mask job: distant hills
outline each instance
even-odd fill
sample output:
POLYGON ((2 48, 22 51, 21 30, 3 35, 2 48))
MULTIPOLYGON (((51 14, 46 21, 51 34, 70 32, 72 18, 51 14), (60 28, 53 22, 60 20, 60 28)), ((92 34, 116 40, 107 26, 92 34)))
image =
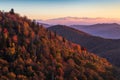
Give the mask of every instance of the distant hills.
POLYGON ((60 25, 58 24, 62 25, 66 25, 68 26, 84 32, 85 32, 94 36, 98 36, 103 38, 112 39, 120 39, 120 34, 119 36, 120 32, 120 25, 117 23, 120 23, 119 19, 115 19, 99 18, 91 18, 83 17, 85 18, 70 17, 63 17, 65 18, 60 18, 45 20, 36 20, 37 23, 38 21, 38 23, 43 25, 47 28, 54 25, 60 25))
MULTIPOLYGON (((15 13, 13 8, 10 12, 0 12, 0 80, 120 80, 120 73, 119 69, 116 68, 104 58, 99 57, 94 54, 87 51, 86 48, 79 45, 71 42, 62 37, 57 35, 56 32, 49 31, 49 30, 44 28, 42 25, 36 24, 36 22, 26 18, 27 17, 22 17, 15 13)), ((85 36, 91 36, 87 34, 82 34, 85 36)), ((77 32, 79 35, 79 31, 74 31, 77 32)), ((70 32, 66 32, 72 35, 70 32)), ((78 36, 77 33, 76 36, 78 36)))
POLYGON ((77 17, 71 17, 67 16, 69 17, 65 17, 50 19, 44 20, 40 20, 41 23, 45 23, 53 25, 57 25, 58 24, 70 26, 71 25, 91 25, 99 23, 120 23, 120 19, 118 18, 119 19, 115 18, 99 18, 101 17, 96 18, 82 17, 81 18, 77 17))
POLYGON ((95 36, 99 36, 104 38, 115 39, 120 39, 120 25, 116 23, 110 23, 112 24, 108 23, 106 23, 102 24, 89 25, 85 26, 87 25, 71 25, 71 27, 76 29, 90 34, 95 36))
POLYGON ((113 64, 119 66, 120 66, 120 56, 119 58, 120 54, 120 40, 104 39, 105 38, 96 37, 81 31, 65 26, 60 25, 56 25, 56 26, 49 27, 48 29, 55 32, 60 35, 67 39, 68 39, 68 40, 81 45, 82 46, 86 47, 88 50, 88 51, 93 52, 98 55, 106 58, 113 64))

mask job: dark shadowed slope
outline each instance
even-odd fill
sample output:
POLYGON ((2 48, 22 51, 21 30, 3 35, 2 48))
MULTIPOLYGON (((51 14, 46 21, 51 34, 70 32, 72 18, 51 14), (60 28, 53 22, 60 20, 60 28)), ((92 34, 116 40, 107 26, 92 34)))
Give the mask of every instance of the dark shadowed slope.
POLYGON ((37 25, 33 22, 25 17, 20 17, 19 15, 12 13, 4 13, 0 12, 0 80, 118 80, 120 75, 118 71, 105 59, 97 56, 91 53, 87 52, 85 48, 80 48, 82 47, 78 45, 70 42, 54 33, 46 29, 41 26, 37 25))
POLYGON ((80 46, 85 46, 88 50, 88 51, 96 53, 96 54, 106 58, 112 63, 118 66, 120 66, 120 57, 119 59, 120 53, 120 40, 105 39, 103 38, 92 36, 88 34, 81 31, 79 31, 75 29, 65 26, 59 25, 55 25, 57 26, 53 26, 49 28, 48 29, 53 31, 69 40, 70 41, 74 42, 75 43, 82 45, 80 46))

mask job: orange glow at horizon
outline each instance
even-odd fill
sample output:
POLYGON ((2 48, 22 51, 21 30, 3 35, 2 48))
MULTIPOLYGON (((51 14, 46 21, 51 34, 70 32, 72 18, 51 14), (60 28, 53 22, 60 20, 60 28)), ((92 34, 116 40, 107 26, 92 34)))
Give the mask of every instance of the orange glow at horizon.
POLYGON ((75 17, 84 17, 95 18, 99 17, 106 18, 120 18, 120 1, 116 0, 99 0, 101 1, 95 0, 90 0, 92 1, 86 0, 71 0, 67 1, 63 0, 59 1, 54 0, 50 1, 49 0, 44 2, 45 1, 40 0, 36 1, 32 0, 28 1, 20 0, 22 1, 7 1, 9 2, 5 1, 6 2, 2 1, 0 4, 1 9, 6 10, 4 11, 8 11, 11 9, 9 8, 14 8, 17 13, 19 13, 19 14, 24 16, 24 15, 30 18, 31 19, 40 19, 44 20, 56 18, 63 17, 68 17, 66 16, 75 17), (8 6, 5 6, 6 5, 8 6))

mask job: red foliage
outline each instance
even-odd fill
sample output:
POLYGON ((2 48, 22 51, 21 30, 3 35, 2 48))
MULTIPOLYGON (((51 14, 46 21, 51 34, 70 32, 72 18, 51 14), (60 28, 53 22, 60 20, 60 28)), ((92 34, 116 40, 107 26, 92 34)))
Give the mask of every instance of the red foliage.
POLYGON ((22 46, 21 48, 21 52, 24 53, 26 52, 26 50, 25 46, 22 46))
POLYGON ((12 38, 12 39, 16 44, 18 41, 18 36, 16 35, 15 34, 12 38))
POLYGON ((3 31, 3 33, 8 33, 8 32, 7 28, 4 28, 3 31))
POLYGON ((86 51, 87 49, 85 47, 81 47, 81 51, 82 50, 86 51))

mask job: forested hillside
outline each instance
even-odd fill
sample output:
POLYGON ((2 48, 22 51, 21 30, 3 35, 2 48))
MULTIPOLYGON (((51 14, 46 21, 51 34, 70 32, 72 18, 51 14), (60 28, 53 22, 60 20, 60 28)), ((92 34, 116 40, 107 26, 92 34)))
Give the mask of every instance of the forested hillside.
POLYGON ((106 39, 90 35, 90 34, 74 29, 67 26, 60 25, 56 25, 56 26, 49 27, 48 29, 55 32, 61 36, 62 36, 70 41, 74 42, 75 43, 80 44, 80 45, 85 47, 89 50, 87 51, 93 52, 93 53, 105 58, 112 63, 112 64, 117 66, 120 67, 120 57, 119 59, 120 53, 119 55, 120 51, 120 44, 119 46, 120 42, 120 39, 115 39, 117 40, 111 39, 106 39))
POLYGON ((106 59, 102 58, 99 57, 93 54, 88 52, 86 48, 80 46, 69 41, 53 32, 46 29, 41 25, 36 24, 34 21, 27 19, 27 17, 23 17, 19 16, 19 14, 14 13, 14 12, 13 8, 10 12, 0 12, 0 80, 120 80, 119 75, 119 70, 116 70, 106 59))

